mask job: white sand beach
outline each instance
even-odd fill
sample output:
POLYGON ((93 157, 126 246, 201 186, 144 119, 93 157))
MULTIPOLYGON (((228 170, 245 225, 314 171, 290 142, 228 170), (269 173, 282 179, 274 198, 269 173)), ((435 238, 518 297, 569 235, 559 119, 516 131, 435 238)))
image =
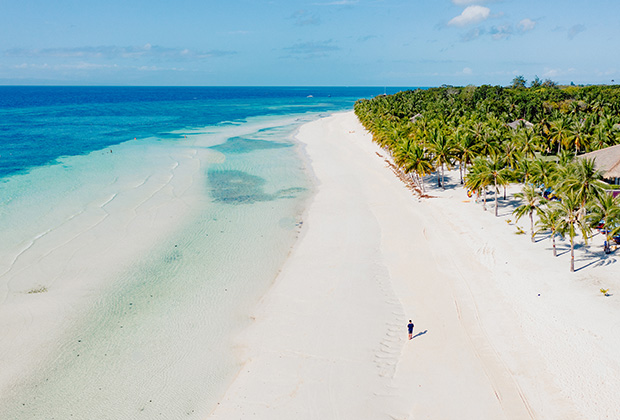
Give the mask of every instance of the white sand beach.
MULTIPOLYGON (((382 150, 375 145, 352 112, 337 114, 302 126, 297 138, 304 144, 319 187, 304 217, 302 234, 275 283, 255 312, 253 324, 238 338, 238 348, 243 367, 209 419, 589 419, 620 418, 620 337, 615 329, 620 325, 620 267, 615 253, 604 258, 598 236, 589 247, 577 250, 576 273, 570 273, 566 242, 560 242, 558 258, 552 257, 550 241, 543 236, 533 245, 527 235, 517 235, 510 209, 500 199, 500 217, 494 218, 491 202, 487 211, 468 199, 454 172, 449 189, 428 191, 435 198, 419 199, 387 168, 382 150), (410 318, 415 323, 414 340, 407 340, 406 324, 410 318), (611 296, 605 297, 598 289, 609 288, 611 296)), ((522 219, 517 225, 528 231, 528 220, 522 219)))

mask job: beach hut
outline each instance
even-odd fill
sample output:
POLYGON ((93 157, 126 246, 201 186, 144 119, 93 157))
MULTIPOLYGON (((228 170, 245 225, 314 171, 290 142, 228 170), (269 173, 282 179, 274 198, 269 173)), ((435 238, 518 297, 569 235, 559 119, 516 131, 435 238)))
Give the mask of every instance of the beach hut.
POLYGON ((579 158, 583 158, 594 159, 595 169, 601 171, 606 182, 610 184, 620 185, 620 145, 617 145, 580 155, 579 158))

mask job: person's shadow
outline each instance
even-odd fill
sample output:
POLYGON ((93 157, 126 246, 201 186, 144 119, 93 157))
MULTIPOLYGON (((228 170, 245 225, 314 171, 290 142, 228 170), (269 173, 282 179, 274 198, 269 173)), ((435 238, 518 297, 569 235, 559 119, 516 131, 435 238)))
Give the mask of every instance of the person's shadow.
POLYGON ((424 332, 420 332, 413 336, 412 339, 413 339, 426 334, 429 331, 427 330, 422 331, 424 332))

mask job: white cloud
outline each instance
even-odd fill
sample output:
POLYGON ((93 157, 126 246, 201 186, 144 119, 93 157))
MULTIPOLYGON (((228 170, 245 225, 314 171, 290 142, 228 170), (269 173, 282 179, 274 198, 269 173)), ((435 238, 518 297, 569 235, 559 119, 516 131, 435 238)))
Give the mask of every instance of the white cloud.
POLYGON ((575 68, 562 69, 556 68, 545 68, 542 77, 546 79, 548 78, 551 79, 565 77, 575 74, 576 70, 575 68))
POLYGON ((186 48, 169 48, 148 44, 139 47, 99 46, 94 47, 90 46, 81 47, 59 48, 35 49, 13 49, 0 51, 0 53, 8 57, 46 58, 50 57, 66 59, 86 59, 90 58, 103 59, 122 59, 151 58, 165 60, 192 59, 201 59, 215 57, 220 57, 235 54, 234 51, 211 50, 209 51, 193 51, 186 48))
POLYGON ((617 71, 616 69, 610 69, 606 70, 602 70, 604 71, 598 70, 595 73, 595 74, 600 77, 606 77, 614 75, 618 72, 617 71))
POLYGON ((543 77, 546 78, 551 78, 556 77, 560 74, 560 70, 556 69, 545 69, 547 70, 543 73, 543 77))
POLYGON ((513 32, 511 25, 500 25, 502 26, 497 26, 492 28, 490 32, 494 40, 508 39, 512 34, 513 32))
POLYGON ((465 26, 471 24, 477 23, 485 20, 489 17, 490 13, 490 9, 486 7, 477 5, 473 5, 467 7, 459 16, 455 17, 448 22, 448 25, 455 26, 465 26))
POLYGON ((471 75, 473 74, 473 70, 471 68, 467 67, 465 67, 464 69, 463 67, 462 73, 466 75, 471 75))
POLYGON ((521 20, 518 25, 519 29, 523 32, 527 32, 532 30, 536 27, 536 22, 528 18, 521 20))
POLYGON ((472 41, 479 38, 485 32, 483 28, 475 27, 477 28, 473 28, 466 33, 461 37, 462 42, 467 42, 472 41))

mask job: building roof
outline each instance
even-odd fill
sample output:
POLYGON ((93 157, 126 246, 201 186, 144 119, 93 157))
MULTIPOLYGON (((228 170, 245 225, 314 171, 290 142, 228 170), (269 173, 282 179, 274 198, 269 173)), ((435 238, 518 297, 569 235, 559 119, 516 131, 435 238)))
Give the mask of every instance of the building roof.
POLYGON ((510 128, 516 129, 520 127, 528 128, 529 129, 533 128, 534 124, 524 119, 519 119, 507 124, 510 128))
POLYGON ((620 178, 620 145, 616 145, 578 156, 581 158, 595 159, 595 169, 600 171, 603 173, 603 177, 608 179, 613 178, 620 178))
POLYGON ((413 124, 419 117, 422 117, 422 114, 421 113, 417 113, 417 114, 410 118, 410 120, 413 124))

